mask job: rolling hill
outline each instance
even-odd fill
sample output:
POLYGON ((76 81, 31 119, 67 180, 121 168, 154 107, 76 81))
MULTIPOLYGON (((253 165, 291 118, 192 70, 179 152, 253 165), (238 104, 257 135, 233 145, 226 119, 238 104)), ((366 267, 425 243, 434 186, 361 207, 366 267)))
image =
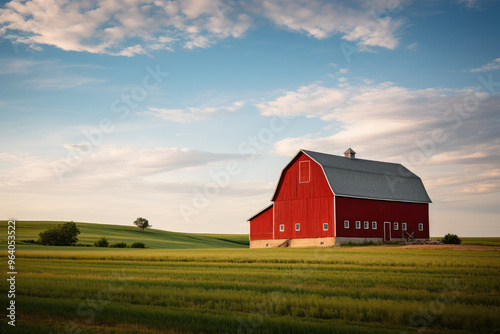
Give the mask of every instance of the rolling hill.
MULTIPOLYGON (((92 244, 102 237, 106 237, 110 243, 126 242, 129 246, 134 242, 139 241, 144 242, 147 247, 154 249, 190 249, 213 248, 248 248, 249 242, 248 235, 226 234, 199 234, 172 232, 154 229, 149 229, 142 231, 138 228, 134 226, 127 226, 76 222, 77 225, 81 232, 78 242, 80 244, 92 244)), ((47 248, 50 246, 43 246, 32 244, 26 244, 21 241, 26 240, 36 240, 39 233, 45 230, 51 225, 61 224, 66 222, 46 221, 16 221, 16 240, 18 245, 25 249, 34 249, 47 248)), ((7 221, 4 220, 0 222, 0 227, 3 231, 7 231, 7 221)), ((6 234, 2 233, 0 237, 0 243, 6 243, 6 234)), ((104 248, 70 247, 72 249, 79 248, 87 250, 94 249, 98 249, 102 250, 104 248)), ((55 247, 58 248, 68 248, 66 247, 55 247)))

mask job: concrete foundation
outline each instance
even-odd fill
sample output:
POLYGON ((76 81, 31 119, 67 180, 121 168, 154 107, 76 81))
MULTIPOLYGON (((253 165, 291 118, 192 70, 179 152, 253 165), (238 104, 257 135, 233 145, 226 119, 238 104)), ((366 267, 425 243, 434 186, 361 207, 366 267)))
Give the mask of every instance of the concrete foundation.
MULTIPOLYGON (((292 239, 290 243, 289 247, 323 247, 334 246, 336 238, 332 237, 328 237, 326 238, 312 238, 292 239)), ((271 240, 258 240, 250 241, 250 248, 270 248, 277 247, 288 239, 278 239, 274 240, 270 239, 271 240)))
MULTIPOLYGON (((288 247, 320 247, 339 246, 350 242, 353 243, 367 243, 371 242, 375 243, 384 241, 382 238, 364 238, 330 237, 325 238, 314 238, 292 239, 288 247)), ((274 240, 270 239, 268 240, 256 240, 250 241, 250 248, 272 248, 277 247, 288 239, 278 239, 274 240)), ((401 238, 393 238, 390 242, 400 242, 405 241, 401 238)), ((428 239, 413 239, 424 241, 428 239)))

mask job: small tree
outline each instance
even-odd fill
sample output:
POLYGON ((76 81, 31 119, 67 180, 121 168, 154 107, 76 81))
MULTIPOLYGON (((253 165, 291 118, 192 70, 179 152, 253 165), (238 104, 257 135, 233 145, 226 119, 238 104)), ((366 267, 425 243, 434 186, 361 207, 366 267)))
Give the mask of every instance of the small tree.
POLYGON ((443 243, 448 244, 461 244, 461 240, 457 235, 448 233, 449 234, 446 234, 442 240, 443 243))
POLYGON ((102 237, 102 238, 95 242, 94 245, 96 247, 108 247, 109 245, 109 244, 108 240, 104 237, 102 237))
POLYGON ((134 242, 131 247, 132 248, 145 248, 145 243, 141 242, 134 242))
POLYGON ((146 219, 141 217, 139 218, 138 218, 134 221, 134 225, 138 226, 143 231, 147 228, 151 228, 152 226, 153 225, 149 225, 149 221, 146 219))
POLYGON ((46 231, 39 233, 39 237, 38 243, 45 245, 64 246, 68 246, 76 244, 78 240, 77 234, 80 234, 80 230, 79 230, 74 222, 70 222, 63 224, 49 227, 46 231))
POLYGON ((118 243, 109 245, 111 246, 109 247, 116 248, 125 248, 127 247, 126 243, 122 242, 118 243))

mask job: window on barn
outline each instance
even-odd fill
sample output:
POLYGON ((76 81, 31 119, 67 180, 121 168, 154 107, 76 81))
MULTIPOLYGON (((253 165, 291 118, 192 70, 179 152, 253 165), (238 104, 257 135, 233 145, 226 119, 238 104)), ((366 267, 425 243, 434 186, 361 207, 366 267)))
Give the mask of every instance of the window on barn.
POLYGON ((361 222, 360 221, 356 221, 356 229, 360 229, 361 227, 361 222))
POLYGON ((423 231, 423 223, 419 223, 418 225, 418 229, 419 231, 423 231))
POLYGON ((405 231, 407 230, 407 223, 404 223, 403 221, 402 226, 402 230, 405 231))
POLYGON ((348 229, 349 227, 349 222, 350 221, 346 220, 344 222, 344 228, 348 229))
POLYGON ((398 230, 399 229, 399 225, 398 222, 394 222, 394 230, 398 230))
POLYGON ((324 223, 323 226, 323 230, 326 231, 328 230, 328 223, 324 223))
POLYGON ((369 222, 368 221, 364 221, 364 229, 369 229, 369 222))
POLYGON ((280 224, 280 227, 279 228, 282 233, 284 230, 284 226, 285 228, 284 224, 280 224))
POLYGON ((300 223, 296 223, 298 224, 295 224, 295 229, 296 231, 300 231, 300 223))
POLYGON ((372 221, 372 229, 377 229, 377 222, 376 221, 372 221))
POLYGON ((299 164, 299 183, 306 183, 310 182, 310 161, 300 161, 299 164))

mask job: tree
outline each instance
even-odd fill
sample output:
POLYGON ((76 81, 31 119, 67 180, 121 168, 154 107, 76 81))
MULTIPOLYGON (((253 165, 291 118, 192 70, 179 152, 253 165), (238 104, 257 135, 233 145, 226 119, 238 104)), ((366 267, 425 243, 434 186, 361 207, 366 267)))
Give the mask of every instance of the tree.
POLYGON ((108 247, 109 245, 109 244, 108 240, 104 237, 102 237, 102 238, 95 242, 94 245, 96 247, 108 247))
POLYGON ((448 233, 449 234, 446 234, 442 240, 443 243, 448 244, 461 244, 461 240, 457 235, 448 233))
POLYGON ((139 218, 138 218, 134 221, 134 225, 138 226, 143 231, 147 228, 151 228, 152 226, 153 225, 149 225, 149 221, 146 219, 141 217, 139 218))
POLYGON ((46 231, 39 233, 39 237, 38 243, 45 245, 64 246, 68 246, 76 244, 78 240, 77 234, 80 234, 80 230, 79 230, 74 222, 70 222, 63 224, 49 227, 46 231))

